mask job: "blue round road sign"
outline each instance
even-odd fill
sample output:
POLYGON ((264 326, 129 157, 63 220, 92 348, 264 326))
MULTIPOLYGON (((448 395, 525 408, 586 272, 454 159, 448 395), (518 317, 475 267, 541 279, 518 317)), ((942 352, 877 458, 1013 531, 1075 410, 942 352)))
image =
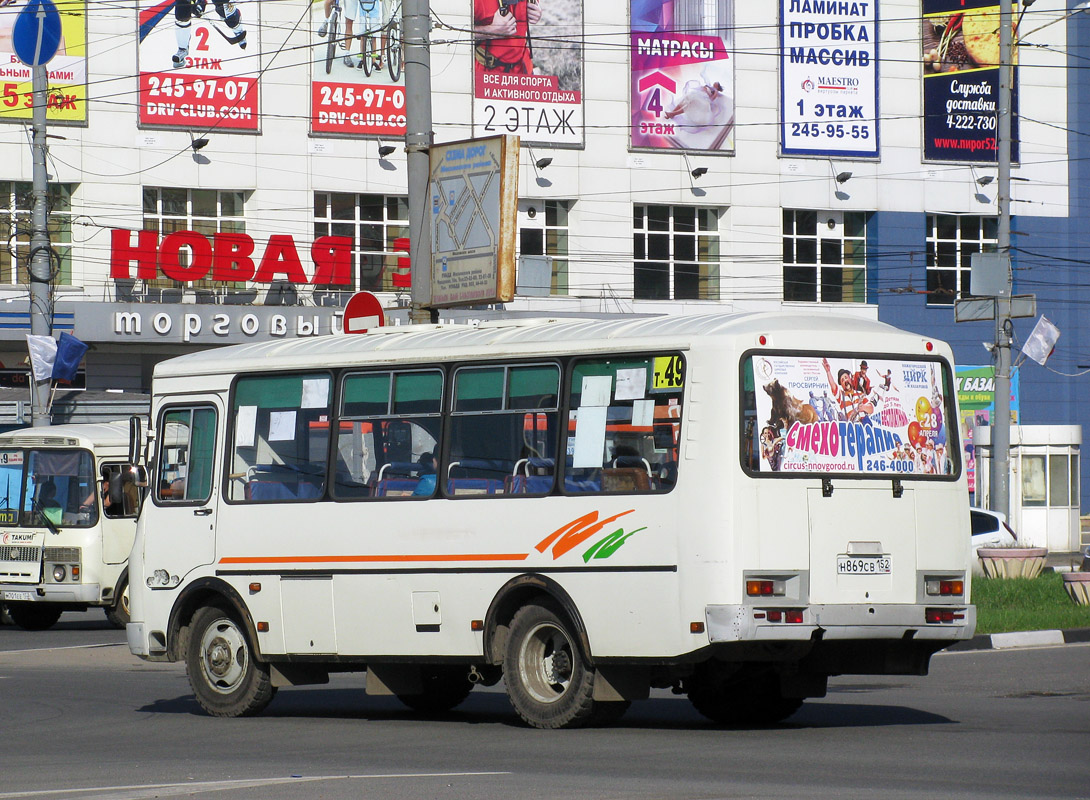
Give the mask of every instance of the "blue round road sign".
POLYGON ((56 55, 61 39, 61 22, 58 10, 51 0, 29 0, 25 8, 18 14, 12 32, 13 47, 18 58, 27 66, 37 66, 46 64, 56 55))

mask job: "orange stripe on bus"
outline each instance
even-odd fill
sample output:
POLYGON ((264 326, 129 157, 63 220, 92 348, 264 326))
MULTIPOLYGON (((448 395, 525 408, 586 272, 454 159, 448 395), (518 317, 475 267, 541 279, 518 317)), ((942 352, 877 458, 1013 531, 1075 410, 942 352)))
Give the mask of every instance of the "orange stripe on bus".
POLYGON ((220 559, 219 564, 294 563, 375 563, 436 561, 451 562, 480 561, 522 561, 528 557, 528 553, 514 554, 487 554, 472 554, 368 555, 295 556, 224 557, 220 559))

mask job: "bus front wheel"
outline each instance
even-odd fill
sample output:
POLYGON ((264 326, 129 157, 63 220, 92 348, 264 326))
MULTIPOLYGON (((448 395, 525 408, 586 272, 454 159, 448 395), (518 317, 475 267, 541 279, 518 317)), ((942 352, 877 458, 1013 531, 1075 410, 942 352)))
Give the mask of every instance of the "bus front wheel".
POLYGON ((8 612, 14 624, 25 630, 32 631, 39 631, 51 628, 58 620, 61 615, 62 610, 54 604, 30 602, 10 602, 8 606, 8 612))
POLYGON ((129 594, 129 589, 127 579, 123 584, 114 605, 110 606, 105 609, 106 616, 110 624, 117 629, 125 629, 130 619, 129 594))
POLYGON ((515 710, 524 721, 537 728, 569 728, 586 724, 592 720, 595 706, 592 695, 594 674, 587 664, 570 626, 556 609, 540 605, 529 605, 520 609, 512 620, 506 646, 503 670, 509 698, 515 710))
POLYGON ((269 704, 277 689, 272 685, 268 667, 254 660, 252 647, 234 612, 218 605, 200 607, 191 621, 186 658, 187 675, 197 701, 209 715, 223 717, 251 716, 259 713, 269 704))

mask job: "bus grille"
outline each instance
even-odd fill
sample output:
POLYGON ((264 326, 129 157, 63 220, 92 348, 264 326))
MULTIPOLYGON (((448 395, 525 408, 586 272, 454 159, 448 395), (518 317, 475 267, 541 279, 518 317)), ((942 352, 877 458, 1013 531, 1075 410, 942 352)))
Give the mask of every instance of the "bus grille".
POLYGON ((39 547, 26 545, 0 545, 0 561, 19 562, 36 562, 40 561, 41 555, 41 551, 39 547))
POLYGON ((74 547, 45 547, 43 554, 43 561, 53 563, 79 563, 81 559, 81 555, 80 548, 74 547))

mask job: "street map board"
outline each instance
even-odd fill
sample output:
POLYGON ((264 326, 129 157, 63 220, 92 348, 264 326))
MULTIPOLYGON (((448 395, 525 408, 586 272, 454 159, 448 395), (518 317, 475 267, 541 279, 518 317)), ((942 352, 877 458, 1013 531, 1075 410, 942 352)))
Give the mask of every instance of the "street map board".
POLYGON ((434 145, 431 149, 429 187, 432 229, 431 308, 511 301, 514 295, 519 138, 512 135, 434 145))

